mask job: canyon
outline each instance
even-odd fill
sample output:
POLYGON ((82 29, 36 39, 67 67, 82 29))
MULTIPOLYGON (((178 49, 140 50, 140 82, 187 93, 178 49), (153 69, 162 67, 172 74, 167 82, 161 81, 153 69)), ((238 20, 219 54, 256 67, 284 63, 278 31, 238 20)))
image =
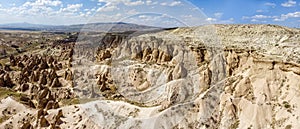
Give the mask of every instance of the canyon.
MULTIPOLYGON (((228 25, 218 24, 195 27, 188 27, 139 31, 92 33, 86 32, 62 34, 45 34, 44 38, 29 42, 31 46, 27 47, 16 43, 18 50, 8 45, 13 42, 6 41, 8 33, 1 32, 1 46, 5 52, 1 55, 0 86, 0 128, 48 128, 52 129, 67 128, 97 128, 102 129, 112 128, 149 129, 172 128, 213 128, 229 129, 236 128, 284 128, 289 129, 299 127, 300 99, 300 29, 290 28, 274 25, 228 25)), ((27 32, 18 32, 24 35, 38 35, 27 32)))

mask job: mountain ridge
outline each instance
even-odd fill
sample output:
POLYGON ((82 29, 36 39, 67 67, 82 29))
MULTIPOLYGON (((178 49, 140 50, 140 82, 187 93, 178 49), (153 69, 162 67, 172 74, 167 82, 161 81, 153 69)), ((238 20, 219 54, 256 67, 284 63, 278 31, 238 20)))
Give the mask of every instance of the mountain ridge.
POLYGON ((131 23, 119 22, 104 22, 92 23, 82 24, 62 25, 49 25, 39 24, 35 24, 24 22, 22 23, 16 23, 0 24, 0 30, 19 30, 38 31, 45 31, 64 32, 78 32, 83 30, 86 31, 118 31, 127 31, 142 30, 155 29, 159 29, 159 27, 150 26, 144 25, 135 24, 131 23))

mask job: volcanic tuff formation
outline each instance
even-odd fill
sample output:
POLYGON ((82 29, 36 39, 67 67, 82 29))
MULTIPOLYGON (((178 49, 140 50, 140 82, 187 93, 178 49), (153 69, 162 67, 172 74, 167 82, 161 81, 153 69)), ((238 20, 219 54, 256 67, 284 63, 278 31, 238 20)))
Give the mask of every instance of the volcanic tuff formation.
POLYGON ((171 29, 154 32, 132 33, 112 33, 102 34, 84 32, 80 34, 76 43, 65 43, 49 45, 37 52, 27 52, 8 57, 8 61, 0 70, 0 80, 1 92, 8 92, 11 97, 2 97, 0 105, 0 128, 110 128, 148 128, 152 129, 163 128, 222 128, 226 129, 237 128, 296 128, 300 126, 299 118, 300 110, 300 30, 272 25, 215 25, 209 26, 171 29))

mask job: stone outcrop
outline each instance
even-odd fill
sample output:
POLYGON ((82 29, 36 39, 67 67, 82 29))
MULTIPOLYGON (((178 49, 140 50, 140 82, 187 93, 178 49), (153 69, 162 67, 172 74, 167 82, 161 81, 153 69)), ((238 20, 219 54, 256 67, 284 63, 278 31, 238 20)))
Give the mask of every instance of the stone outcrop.
MULTIPOLYGON (((300 77, 299 62, 300 49, 299 44, 300 30, 270 25, 217 25, 197 27, 171 29, 134 35, 123 33, 109 34, 105 35, 96 33, 84 35, 87 40, 91 37, 94 41, 92 45, 87 41, 80 41, 74 46, 63 45, 53 46, 54 51, 48 50, 49 56, 24 54, 20 56, 10 56, 6 68, 0 69, 0 86, 18 94, 16 101, 23 103, 14 108, 10 103, 17 105, 15 101, 6 98, 0 103, 0 107, 10 107, 0 111, 8 117, 0 127, 31 128, 146 128, 253 128, 299 128, 299 116, 300 98, 298 94, 300 77), (23 122, 14 122, 24 118, 23 122), (96 41, 95 37, 101 37, 96 41)), ((4 115, 0 114, 2 119, 4 115)))

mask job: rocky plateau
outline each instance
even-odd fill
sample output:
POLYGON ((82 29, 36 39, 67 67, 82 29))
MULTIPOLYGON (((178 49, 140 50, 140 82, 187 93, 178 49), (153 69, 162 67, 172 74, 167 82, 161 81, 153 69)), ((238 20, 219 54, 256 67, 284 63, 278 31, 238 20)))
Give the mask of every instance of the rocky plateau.
POLYGON ((300 30, 274 25, 223 25, 219 24, 196 27, 186 27, 140 32, 124 32, 90 33, 86 32, 57 34, 45 33, 18 32, 19 37, 13 32, 0 32, 1 59, 0 76, 0 128, 9 129, 30 129, 36 128, 59 129, 69 128, 76 129, 94 128, 99 129, 198 129, 237 129, 275 129, 280 128, 291 129, 300 127, 300 30), (22 43, 17 39, 22 39, 22 43))

